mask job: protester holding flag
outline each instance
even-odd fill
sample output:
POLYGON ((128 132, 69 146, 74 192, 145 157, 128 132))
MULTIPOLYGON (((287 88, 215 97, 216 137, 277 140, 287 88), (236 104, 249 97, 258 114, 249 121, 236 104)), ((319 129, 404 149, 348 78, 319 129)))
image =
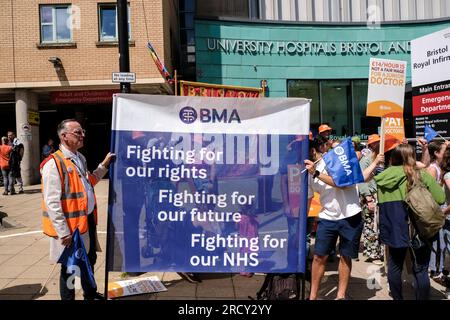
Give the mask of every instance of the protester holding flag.
POLYGON ((380 213, 380 241, 388 247, 388 281, 392 296, 396 300, 402 300, 402 277, 403 266, 407 251, 412 247, 413 253, 412 257, 413 261, 414 286, 417 300, 429 299, 430 287, 430 281, 428 275, 428 269, 431 249, 424 243, 409 238, 408 212, 404 202, 407 191, 420 180, 427 188, 438 203, 444 203, 444 194, 440 185, 424 170, 419 170, 416 163, 414 148, 408 144, 399 144, 392 152, 390 160, 390 167, 373 178, 377 184, 380 213))
MULTIPOLYGON (((63 121, 58 125, 57 132, 61 143, 58 150, 49 157, 46 162, 41 165, 43 201, 42 202, 43 214, 43 232, 50 237, 50 260, 57 262, 65 248, 71 246, 73 232, 78 228, 85 246, 88 253, 88 258, 93 270, 97 256, 95 250, 99 249, 96 231, 97 211, 95 195, 93 186, 106 174, 108 166, 115 155, 109 152, 103 161, 92 174, 87 171, 86 159, 78 150, 83 147, 85 132, 77 121, 73 119, 68 119, 63 121)), ((70 271, 64 263, 61 267, 60 284, 60 294, 62 300, 75 300, 75 291, 72 285, 73 277, 70 271)), ((84 299, 97 299, 101 297, 92 286, 86 286, 90 290, 84 291, 84 299)), ((86 281, 81 273, 81 282, 86 281)))
POLYGON ((350 276, 352 259, 357 258, 363 223, 359 201, 358 189, 356 183, 369 180, 377 165, 385 160, 383 155, 379 155, 373 163, 362 173, 350 137, 326 153, 323 158, 316 165, 313 161, 305 160, 306 167, 310 174, 308 197, 311 202, 314 192, 319 192, 322 209, 319 216, 312 270, 310 300, 316 300, 320 283, 324 273, 328 255, 335 248, 338 237, 340 254, 339 269, 339 283, 337 299, 345 299, 346 292, 350 276))

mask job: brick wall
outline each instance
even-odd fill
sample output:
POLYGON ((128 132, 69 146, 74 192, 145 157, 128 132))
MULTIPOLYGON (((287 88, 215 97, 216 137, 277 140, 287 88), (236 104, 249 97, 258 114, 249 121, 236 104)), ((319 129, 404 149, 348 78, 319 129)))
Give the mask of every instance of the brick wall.
MULTIPOLYGON (((31 82, 44 87, 46 82, 53 82, 52 86, 63 80, 78 81, 110 80, 112 72, 119 71, 118 46, 96 46, 99 40, 98 3, 116 3, 115 1, 51 0, 15 0, 5 1, 0 12, 0 88, 13 87, 7 84, 14 81, 13 60, 15 61, 15 81, 18 86, 34 86, 25 84, 31 82), (80 13, 79 28, 74 28, 72 34, 73 41, 77 48, 38 48, 40 37, 39 4, 71 4, 74 8, 78 7, 80 13), (57 74, 53 65, 47 59, 52 56, 57 56, 61 59, 66 75, 57 74), (15 25, 12 33, 12 21, 15 25), (12 48, 14 41, 14 52, 12 48)), ((131 20, 131 39, 135 45, 130 47, 130 63, 131 71, 136 73, 137 79, 151 79, 155 81, 162 79, 146 49, 147 36, 145 20, 147 22, 149 39, 161 57, 167 57, 166 50, 170 50, 170 45, 163 45, 167 39, 164 35, 164 28, 168 26, 163 23, 163 0, 129 0, 131 20)))

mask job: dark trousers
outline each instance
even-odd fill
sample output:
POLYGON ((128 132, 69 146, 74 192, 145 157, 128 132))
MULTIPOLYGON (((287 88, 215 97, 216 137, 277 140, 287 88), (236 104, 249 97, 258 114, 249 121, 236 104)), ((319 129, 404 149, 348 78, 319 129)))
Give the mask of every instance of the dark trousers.
POLYGON ((428 275, 428 271, 431 249, 426 245, 425 245, 417 249, 403 248, 395 248, 389 247, 388 276, 388 280, 392 296, 394 300, 403 300, 402 289, 402 281, 401 277, 405 258, 408 250, 413 250, 414 256, 411 254, 413 268, 415 295, 417 300, 428 300, 430 293, 430 280, 428 275))
MULTIPOLYGON (((75 300, 74 277, 71 272, 67 273, 67 269, 65 266, 61 266, 60 283, 60 292, 61 300, 75 300)), ((94 214, 88 214, 88 221, 89 243, 90 246, 88 254, 88 258, 90 263, 92 267, 92 272, 94 272, 94 267, 97 259, 96 248, 96 226, 95 221, 94 214)), ((88 299, 94 297, 96 293, 96 289, 93 289, 88 292, 84 291, 84 297, 88 299)), ((85 288, 89 288, 88 280, 81 277, 82 287, 85 288)))

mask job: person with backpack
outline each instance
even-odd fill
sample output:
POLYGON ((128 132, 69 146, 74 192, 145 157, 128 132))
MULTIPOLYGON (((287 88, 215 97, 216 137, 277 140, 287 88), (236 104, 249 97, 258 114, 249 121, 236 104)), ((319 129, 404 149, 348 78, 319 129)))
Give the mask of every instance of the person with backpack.
MULTIPOLYGON (((441 229, 437 238, 432 244, 433 249, 431 253, 429 269, 430 273, 430 277, 434 280, 439 283, 443 283, 445 277, 443 273, 444 267, 445 245, 444 238, 443 229, 441 229)), ((443 181, 442 171, 439 165, 441 165, 446 147, 446 144, 442 141, 433 141, 429 143, 428 148, 431 160, 430 164, 427 168, 428 173, 436 180, 436 182, 442 185, 443 181)))
POLYGON ((24 151, 24 145, 16 137, 14 131, 8 131, 7 135, 9 140, 9 144, 12 148, 9 161, 9 166, 11 171, 12 179, 12 186, 10 192, 11 195, 14 195, 16 193, 14 187, 15 182, 17 181, 19 188, 19 194, 24 193, 23 186, 23 181, 21 175, 21 170, 20 165, 23 157, 24 151))
MULTIPOLYGON (((420 201, 424 204, 433 201, 439 204, 445 203, 444 193, 440 185, 424 170, 419 170, 416 163, 414 147, 407 144, 400 144, 392 150, 390 157, 390 167, 373 178, 377 184, 378 203, 380 210, 380 242, 388 247, 388 280, 391 293, 394 300, 403 300, 401 274, 408 249, 411 249, 411 254, 413 265, 415 295, 417 300, 425 300, 429 298, 430 288, 430 280, 428 276, 428 269, 431 250, 423 236, 410 236, 409 215, 412 211, 405 202, 410 192, 421 183, 426 187, 422 192, 420 201)), ((424 215, 431 216, 428 209, 422 209, 424 215)), ((420 230, 424 229, 421 221, 420 230)), ((417 230, 419 227, 415 221, 417 230)))

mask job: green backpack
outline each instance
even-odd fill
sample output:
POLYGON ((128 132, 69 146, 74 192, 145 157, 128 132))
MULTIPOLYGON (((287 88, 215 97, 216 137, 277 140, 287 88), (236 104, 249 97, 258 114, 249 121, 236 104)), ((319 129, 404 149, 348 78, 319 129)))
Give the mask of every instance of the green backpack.
POLYGON ((445 215, 439 205, 434 199, 431 193, 423 183, 424 182, 419 181, 406 193, 405 201, 411 210, 409 210, 412 223, 419 235, 425 240, 429 240, 434 237, 445 224, 445 215))

